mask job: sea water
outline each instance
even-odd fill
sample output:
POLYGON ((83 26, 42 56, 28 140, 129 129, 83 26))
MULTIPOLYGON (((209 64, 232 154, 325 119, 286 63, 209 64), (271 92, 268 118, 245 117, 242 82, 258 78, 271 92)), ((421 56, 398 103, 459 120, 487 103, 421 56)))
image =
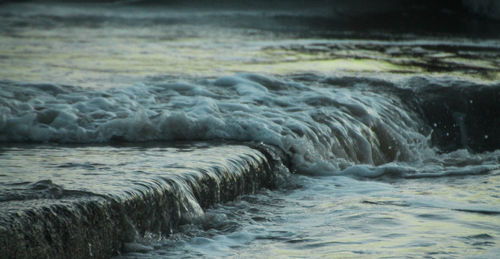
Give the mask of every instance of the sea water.
MULTIPOLYGON (((283 152, 287 158, 287 177, 273 190, 264 189, 255 194, 242 196, 199 213, 198 218, 185 222, 176 233, 150 233, 135 236, 118 257, 218 258, 223 257, 261 258, 374 257, 462 257, 493 258, 499 253, 500 223, 500 134, 499 39, 488 33, 470 38, 465 34, 452 35, 438 31, 416 34, 375 30, 362 32, 319 22, 327 18, 320 12, 214 10, 178 10, 122 5, 62 5, 26 4, 2 6, 0 47, 0 140, 3 144, 3 163, 6 168, 0 177, 3 188, 2 200, 27 199, 32 193, 6 186, 26 185, 30 188, 42 185, 54 199, 64 197, 64 189, 79 185, 75 177, 102 174, 106 171, 128 173, 134 179, 141 176, 133 173, 146 167, 157 175, 165 160, 167 149, 140 144, 200 141, 246 145, 266 144, 283 152), (49 167, 78 172, 78 176, 67 175, 62 182, 52 184, 49 167), (63 154, 73 152, 78 161, 69 161, 63 154), (27 175, 16 180, 15 170, 27 175), (32 150, 38 162, 29 159, 32 150), (29 171, 43 171, 34 177, 29 171), (49 145, 62 145, 61 150, 49 145)), ((113 196, 112 180, 102 189, 113 196)), ((194 158, 193 164, 203 163, 204 158, 194 158)))

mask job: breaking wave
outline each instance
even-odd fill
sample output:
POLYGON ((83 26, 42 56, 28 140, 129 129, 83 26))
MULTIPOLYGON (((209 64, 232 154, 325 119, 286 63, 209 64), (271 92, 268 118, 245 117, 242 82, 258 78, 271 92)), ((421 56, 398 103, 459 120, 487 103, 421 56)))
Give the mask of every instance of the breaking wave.
MULTIPOLYGON (((376 165, 392 163, 417 163, 434 159, 438 153, 462 150, 468 154, 463 156, 469 160, 472 153, 495 150, 500 140, 496 129, 500 124, 500 104, 496 101, 500 96, 500 87, 496 85, 480 85, 472 82, 414 77, 394 82, 371 78, 325 77, 309 74, 291 76, 287 78, 276 78, 255 74, 240 74, 214 79, 204 79, 182 82, 151 82, 120 89, 95 90, 62 85, 42 84, 24 84, 8 81, 0 82, 0 138, 1 142, 89 143, 195 140, 225 140, 243 142, 263 143, 277 147, 286 153, 295 171, 307 174, 321 174, 341 171, 355 164, 376 165)), ((393 170, 389 166, 380 168, 370 173, 359 173, 376 175, 393 170)), ((403 175, 412 174, 398 167, 403 175)))

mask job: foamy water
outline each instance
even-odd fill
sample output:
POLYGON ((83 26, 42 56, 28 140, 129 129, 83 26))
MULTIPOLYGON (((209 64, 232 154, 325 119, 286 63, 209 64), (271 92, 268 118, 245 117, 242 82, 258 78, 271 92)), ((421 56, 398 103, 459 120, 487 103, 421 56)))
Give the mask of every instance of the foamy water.
MULTIPOLYGON (((166 161, 182 159, 182 151, 140 144, 149 142, 158 145, 180 141, 204 141, 254 146, 262 143, 285 154, 289 176, 282 179, 277 190, 263 190, 204 211, 190 198, 198 216, 185 221, 177 233, 149 233, 133 236, 120 257, 240 257, 244 258, 335 257, 465 257, 494 258, 499 252, 500 221, 499 214, 500 127, 499 43, 497 38, 469 39, 461 35, 450 37, 405 34, 396 36, 382 32, 369 32, 374 39, 358 38, 353 31, 337 31, 311 26, 308 22, 324 19, 306 12, 294 16, 294 12, 199 12, 145 9, 114 8, 62 6, 52 9, 42 5, 9 5, 4 11, 1 42, 0 85, 0 140, 4 149, 3 163, 10 169, 0 176, 3 200, 65 197, 65 189, 92 193, 93 187, 110 196, 123 195, 120 185, 130 188, 148 181, 141 174, 162 176, 166 161), (107 184, 88 183, 79 187, 78 176, 99 175, 97 182, 107 179, 107 184), (114 183, 113 175, 105 172, 123 173, 131 181, 114 183), (290 17, 300 19, 292 28, 287 27, 290 17), (64 172, 52 177, 51 167, 64 172)), ((201 167, 217 158, 218 153, 251 153, 251 148, 229 145, 213 149, 213 154, 195 152, 184 162, 201 167)))
POLYGON ((293 180, 299 187, 281 191, 265 191, 255 195, 243 197, 237 201, 218 206, 206 212, 204 222, 183 226, 183 231, 166 238, 150 235, 139 241, 152 249, 147 253, 127 253, 122 258, 140 257, 153 258, 164 256, 190 258, 204 257, 209 258, 232 257, 241 258, 310 258, 331 257, 335 258, 412 257, 463 257, 494 258, 498 252, 497 238, 498 232, 498 198, 493 192, 497 191, 498 173, 484 176, 433 180, 414 180, 406 181, 394 180, 390 182, 358 181, 344 176, 312 178, 297 177, 293 180), (483 184, 470 188, 470 180, 480 180, 483 184), (482 198, 478 205, 475 196, 479 194, 482 198))

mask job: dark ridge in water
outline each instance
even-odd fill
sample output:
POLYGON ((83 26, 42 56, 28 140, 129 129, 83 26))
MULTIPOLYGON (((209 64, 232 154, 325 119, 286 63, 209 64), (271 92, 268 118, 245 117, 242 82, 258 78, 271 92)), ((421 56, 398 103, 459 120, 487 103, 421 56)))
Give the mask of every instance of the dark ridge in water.
MULTIPOLYGON (((443 43, 432 43, 423 41, 419 42, 404 41, 400 42, 393 39, 392 41, 374 41, 370 42, 354 41, 350 41, 326 43, 299 44, 284 46, 274 46, 266 48, 272 50, 277 49, 315 55, 324 55, 333 59, 373 59, 385 61, 400 67, 418 67, 423 69, 428 72, 459 72, 471 75, 480 75, 485 78, 491 78, 500 71, 497 67, 493 67, 477 65, 473 60, 489 61, 494 65, 500 58, 500 46, 495 44, 487 45, 478 45, 463 43, 455 43, 451 42, 443 43), (357 49, 366 50, 368 53, 358 52, 345 52, 346 49, 357 49), (450 58, 461 59, 471 61, 461 63, 450 60, 450 58), (383 53, 388 56, 372 57, 374 52, 383 53)), ((352 81, 360 81, 356 77, 352 77, 352 81)), ((396 69, 392 73, 400 73, 396 69)))
MULTIPOLYGON (((164 173, 151 177, 147 174, 142 174, 139 182, 129 183, 125 174, 122 179, 114 177, 112 181, 123 187, 113 187, 114 194, 65 190, 62 186, 55 184, 50 180, 44 180, 28 184, 25 193, 38 193, 37 197, 20 193, 18 197, 4 197, 0 192, 0 254, 6 258, 107 258, 118 253, 124 249, 131 249, 128 244, 138 236, 143 236, 145 232, 167 235, 175 230, 180 224, 193 221, 203 216, 203 210, 216 203, 232 200, 239 195, 252 193, 261 188, 274 188, 287 173, 281 161, 283 156, 271 147, 256 145, 263 152, 248 148, 209 148, 204 151, 196 150, 207 158, 212 153, 235 151, 232 155, 227 155, 224 162, 219 156, 213 156, 215 166, 189 169, 189 162, 177 161, 178 164, 185 164, 186 168, 177 173, 168 173, 176 168, 164 168, 164 173), (130 183, 136 187, 130 188, 130 183)), ((92 184, 92 176, 80 181, 76 186, 92 184)), ((62 181, 70 176, 51 177, 62 181)), ((187 149, 184 154, 187 159, 191 153, 187 149)), ((17 186, 13 191, 21 189, 17 186)), ((19 186, 26 185, 19 182, 19 186)), ((95 172, 102 174, 107 172, 95 172)))
POLYGON ((464 212, 475 213, 487 215, 500 215, 500 211, 483 210, 466 209, 455 209, 455 210, 464 212))

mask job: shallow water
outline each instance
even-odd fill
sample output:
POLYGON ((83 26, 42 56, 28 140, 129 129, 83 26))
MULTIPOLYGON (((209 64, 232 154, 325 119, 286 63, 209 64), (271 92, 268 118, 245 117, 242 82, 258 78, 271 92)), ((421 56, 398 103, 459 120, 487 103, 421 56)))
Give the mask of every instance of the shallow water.
POLYGON ((260 258, 361 257, 438 257, 494 258, 499 253, 500 223, 500 102, 500 43, 497 35, 490 33, 493 21, 478 32, 447 33, 440 30, 407 32, 379 30, 378 24, 361 31, 345 25, 317 10, 291 11, 200 10, 98 5, 81 5, 7 4, 0 11, 0 122, 1 202, 18 200, 57 199, 99 193, 115 197, 126 195, 123 187, 139 188, 156 183, 154 177, 176 173, 175 161, 180 159, 196 168, 213 167, 216 161, 232 158, 226 154, 256 153, 250 147, 263 143, 285 153, 290 177, 283 179, 277 189, 262 191, 201 211, 175 233, 149 233, 133 236, 135 242, 127 243, 121 257, 219 258, 224 257, 260 258), (172 142, 185 141, 185 147, 168 147, 172 142), (217 147, 190 143, 203 140, 217 147))
POLYGON ((449 25, 453 31, 463 29, 463 33, 451 35, 435 24, 413 31, 410 23, 402 32, 396 26, 385 27, 384 23, 377 20, 341 20, 346 17, 329 14, 331 8, 255 10, 196 8, 146 7, 139 8, 125 5, 71 4, 7 4, 0 10, 1 20, 0 78, 35 83, 50 82, 96 88, 122 87, 144 82, 144 78, 154 79, 196 77, 217 77, 242 72, 249 72, 269 74, 314 73, 326 74, 359 73, 381 73, 385 79, 400 75, 415 74, 430 74, 440 76, 453 76, 492 81, 499 79, 498 51, 499 47, 495 24, 473 20, 460 21, 449 25))
POLYGON ((146 254, 130 253, 122 257, 152 257, 167 256, 185 258, 214 258, 227 257, 250 258, 322 258, 362 258, 441 257, 493 258, 499 253, 498 238, 500 231, 498 186, 499 176, 498 171, 488 175, 432 179, 394 180, 390 182, 369 180, 361 181, 342 176, 312 177, 297 176, 294 180, 297 187, 279 191, 264 191, 256 195, 242 197, 236 201, 221 205, 207 211, 203 222, 183 227, 184 231, 165 238, 152 235, 141 241, 153 250, 146 254), (479 180, 481 184, 470 184, 479 180))
POLYGON ((0 148, 0 162, 3 166, 0 176, 0 202, 46 199, 58 199, 88 197, 104 197, 118 200, 128 199, 130 195, 139 195, 152 189, 157 185, 166 184, 167 180, 174 181, 203 174, 203 170, 214 170, 218 168, 236 168, 249 166, 239 161, 246 161, 253 163, 264 159, 263 155, 249 147, 218 143, 166 143, 160 144, 148 143, 129 145, 38 145, 34 144, 16 145, 6 145, 0 148))

